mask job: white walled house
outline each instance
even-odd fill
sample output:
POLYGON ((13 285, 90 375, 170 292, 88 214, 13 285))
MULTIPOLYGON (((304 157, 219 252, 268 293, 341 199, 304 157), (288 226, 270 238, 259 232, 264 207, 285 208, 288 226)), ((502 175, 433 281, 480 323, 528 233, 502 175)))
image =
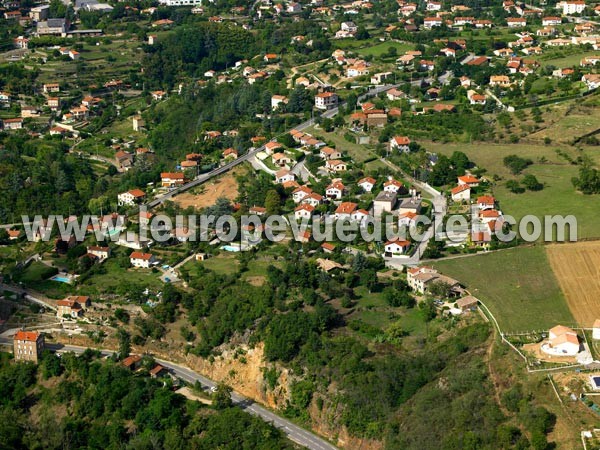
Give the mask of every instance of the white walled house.
POLYGON ((326 110, 331 109, 337 107, 339 98, 337 94, 332 92, 323 92, 315 95, 315 108, 322 110, 326 110))
POLYGON ((135 251, 130 254, 130 262, 133 267, 146 268, 150 268, 156 261, 156 260, 153 254, 149 253, 135 252, 135 251))
POLYGON ((384 256, 389 257, 395 257, 400 256, 405 254, 410 247, 410 242, 408 241, 397 238, 386 242, 385 247, 385 252, 384 256))
POLYGON ((451 196, 452 200, 456 202, 463 201, 469 201, 470 199, 471 189, 469 185, 463 184, 465 185, 460 185, 456 187, 451 190, 451 196))
POLYGON ((133 206, 141 201, 145 198, 146 194, 142 190, 138 189, 134 189, 123 193, 118 194, 118 206, 133 206))

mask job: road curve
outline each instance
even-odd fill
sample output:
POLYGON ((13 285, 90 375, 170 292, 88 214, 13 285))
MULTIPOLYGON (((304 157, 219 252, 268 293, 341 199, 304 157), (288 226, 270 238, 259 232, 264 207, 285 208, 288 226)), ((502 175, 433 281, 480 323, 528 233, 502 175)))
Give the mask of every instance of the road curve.
MULTIPOLYGON (((251 414, 258 417, 271 424, 282 431, 290 440, 302 446, 312 450, 338 450, 335 446, 314 434, 283 418, 256 403, 252 400, 238 393, 233 392, 231 397, 234 404, 251 414)), ((155 358, 156 361, 173 372, 173 374, 187 382, 192 383, 199 382, 205 391, 210 391, 210 388, 216 386, 215 382, 199 374, 188 368, 170 361, 155 358)), ((54 351, 82 353, 88 348, 78 346, 58 344, 47 344, 47 348, 54 351)), ((102 355, 109 356, 115 353, 114 351, 102 349, 100 351, 102 355)))

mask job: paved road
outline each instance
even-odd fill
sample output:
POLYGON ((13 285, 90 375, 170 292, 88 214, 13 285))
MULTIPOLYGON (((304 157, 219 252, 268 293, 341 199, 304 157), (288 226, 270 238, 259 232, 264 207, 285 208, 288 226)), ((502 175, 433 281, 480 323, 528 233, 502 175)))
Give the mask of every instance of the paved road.
MULTIPOLYGON (((215 177, 223 174, 240 164, 255 157, 256 154, 264 150, 266 146, 262 146, 252 149, 235 160, 230 162, 211 171, 200 175, 193 180, 162 195, 158 196, 153 200, 144 205, 148 210, 152 209, 166 201, 181 193, 206 182, 215 177)), ((373 96, 398 85, 383 85, 370 89, 367 93, 363 94, 358 97, 359 101, 370 96, 373 96)), ((321 116, 325 118, 332 118, 338 113, 339 109, 346 104, 342 103, 337 107, 324 112, 321 116)), ((295 126, 294 129, 301 131, 309 127, 315 123, 313 118, 295 126)), ((292 130, 288 130, 281 134, 282 135, 287 133, 292 130)))
MULTIPOLYGON (((311 450, 336 450, 337 448, 325 440, 266 409, 256 403, 252 400, 237 393, 233 392, 231 397, 235 405, 273 425, 285 433, 290 440, 311 450)), ((215 382, 195 372, 188 368, 172 362, 156 358, 157 362, 172 371, 173 374, 185 381, 193 384, 197 381, 201 384, 204 390, 210 392, 210 388, 216 386, 215 382)), ((48 344, 47 348, 54 351, 67 352, 82 353, 87 349, 83 347, 59 344, 48 344)), ((100 351, 103 356, 112 356, 115 352, 110 350, 102 349, 100 351)), ((12 345, 12 340, 5 338, 0 338, 0 342, 5 344, 12 345)))

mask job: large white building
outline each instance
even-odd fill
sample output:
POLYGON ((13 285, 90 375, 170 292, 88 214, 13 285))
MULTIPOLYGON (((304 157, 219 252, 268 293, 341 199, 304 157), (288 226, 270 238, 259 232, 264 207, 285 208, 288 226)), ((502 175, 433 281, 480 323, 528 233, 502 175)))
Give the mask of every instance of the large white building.
POLYGON ((585 1, 579 0, 573 0, 569 1, 563 1, 556 4, 556 9, 562 9, 562 15, 578 14, 582 13, 586 7, 585 1))
POLYGON ((326 110, 331 109, 337 107, 338 103, 338 94, 331 92, 324 92, 322 93, 318 93, 315 97, 315 106, 317 109, 326 110))

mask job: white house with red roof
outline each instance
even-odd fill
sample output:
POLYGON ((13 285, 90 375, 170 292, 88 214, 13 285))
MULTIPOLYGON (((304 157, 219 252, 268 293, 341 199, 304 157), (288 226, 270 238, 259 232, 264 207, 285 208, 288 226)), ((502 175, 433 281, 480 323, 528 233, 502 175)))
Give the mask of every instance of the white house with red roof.
POLYGON ((316 208, 309 204, 301 204, 295 208, 294 212, 294 216, 296 220, 309 219, 311 218, 313 214, 315 209, 316 208))
POLYGON ((385 243, 385 250, 384 257, 396 257, 404 255, 407 252, 411 245, 409 241, 398 238, 390 240, 385 243))
POLYGON ((334 199, 338 199, 338 200, 342 198, 346 190, 346 189, 342 182, 337 180, 334 180, 330 185, 326 187, 326 197, 334 199))
POLYGON ((376 183, 375 179, 371 177, 365 177, 358 181, 357 185, 365 192, 371 192, 374 187, 376 183))
POLYGON ((386 192, 397 193, 403 189, 404 185, 400 182, 390 177, 385 183, 384 181, 383 190, 386 192))
POLYGON ((393 136, 389 142, 390 146, 390 150, 397 150, 401 152, 408 152, 410 149, 409 144, 410 146, 411 140, 406 136, 393 136))
POLYGON ((142 201, 146 196, 145 192, 139 189, 133 189, 123 193, 118 194, 118 206, 133 206, 138 203, 142 201))
POLYGON ((149 268, 156 263, 156 259, 154 255, 150 253, 146 253, 134 251, 130 255, 130 262, 133 267, 149 268))
POLYGON ((495 199, 493 196, 487 195, 483 195, 485 196, 479 196, 477 199, 477 207, 481 210, 485 210, 494 209, 495 205, 495 199))
POLYGON ((337 208, 335 212, 335 218, 336 220, 352 218, 352 214, 357 210, 358 205, 353 202, 342 202, 337 208))
POLYGON ((455 187, 451 190, 451 197, 453 201, 457 202, 464 201, 470 201, 471 187, 467 184, 463 184, 455 187))
POLYGON ((292 193, 293 200, 296 204, 301 202, 313 192, 312 189, 307 186, 299 186, 299 187, 295 189, 292 193))

